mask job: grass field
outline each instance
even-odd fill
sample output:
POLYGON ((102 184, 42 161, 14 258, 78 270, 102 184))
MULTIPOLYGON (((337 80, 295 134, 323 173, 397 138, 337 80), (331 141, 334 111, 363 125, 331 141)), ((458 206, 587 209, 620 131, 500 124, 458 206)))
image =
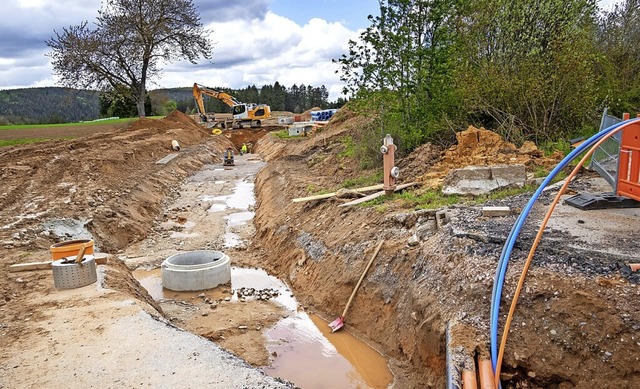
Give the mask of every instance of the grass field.
MULTIPOLYGON (((0 126, 0 147, 5 147, 40 142, 55 139, 71 139, 82 136, 90 135, 94 133, 107 131, 125 126, 138 118, 122 118, 97 121, 72 123, 52 124, 22 125, 8 125, 0 126)), ((149 117, 152 118, 162 118, 160 117, 149 117)))

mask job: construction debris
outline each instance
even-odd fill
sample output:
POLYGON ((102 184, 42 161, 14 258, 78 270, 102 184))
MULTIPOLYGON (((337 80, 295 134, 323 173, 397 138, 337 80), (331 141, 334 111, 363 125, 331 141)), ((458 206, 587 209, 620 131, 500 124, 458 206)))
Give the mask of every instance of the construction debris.
MULTIPOLYGON (((365 197, 346 203, 339 205, 339 207, 345 207, 359 204, 364 202, 369 201, 382 196, 387 192, 383 191, 380 191, 365 197)), ((400 185, 396 185, 395 192, 405 189, 412 186, 418 185, 418 183, 414 182, 405 184, 400 185)))
MULTIPOLYGON (((334 192, 306 197, 292 199, 294 200, 291 201, 295 203, 300 202, 304 202, 323 199, 330 198, 338 195, 339 191, 334 192)), ((350 191, 361 192, 366 192, 370 191, 379 190, 383 188, 383 184, 376 185, 354 189, 350 189, 350 191)))
POLYGON ((510 207, 506 206, 486 206, 482 208, 482 216, 487 217, 498 217, 507 216, 511 213, 510 207))

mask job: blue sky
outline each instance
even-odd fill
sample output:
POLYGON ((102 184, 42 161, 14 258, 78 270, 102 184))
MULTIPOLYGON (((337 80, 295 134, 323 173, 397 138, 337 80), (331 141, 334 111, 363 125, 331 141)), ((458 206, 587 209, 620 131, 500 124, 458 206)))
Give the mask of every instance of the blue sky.
MULTIPOLYGON (((186 61, 166 64, 162 75, 148 85, 149 89, 167 87, 189 87, 195 82, 213 87, 242 88, 252 84, 260 86, 278 81, 288 87, 302 84, 316 86, 325 85, 330 92, 330 101, 340 97, 342 85, 336 72, 337 66, 330 61, 347 52, 349 39, 356 39, 360 30, 369 26, 367 15, 379 13, 378 0, 193 0, 200 12, 202 22, 206 28, 213 30, 211 38, 215 43, 211 61, 203 60, 194 65, 186 61), (243 44, 236 44, 239 36, 243 44)), ((79 24, 84 21, 94 22, 102 0, 2 0, 0 4, 0 89, 51 86, 58 85, 52 73, 46 40, 51 38, 53 31, 79 24)), ((608 9, 619 0, 600 0, 599 7, 608 9)))
POLYGON ((357 0, 353 1, 347 0, 273 0, 270 7, 273 12, 277 14, 286 16, 297 23, 303 25, 313 18, 321 18, 331 22, 339 22, 348 28, 353 29, 365 28, 370 25, 366 16, 371 15, 379 15, 379 5, 377 0, 357 0))

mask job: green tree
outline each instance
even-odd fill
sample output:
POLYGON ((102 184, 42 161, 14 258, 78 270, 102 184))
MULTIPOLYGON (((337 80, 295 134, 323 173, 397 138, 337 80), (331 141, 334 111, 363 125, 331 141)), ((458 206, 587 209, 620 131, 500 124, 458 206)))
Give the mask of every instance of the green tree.
POLYGON ((211 45, 196 8, 191 0, 107 0, 101 9, 94 29, 90 29, 86 21, 78 25, 63 28, 62 34, 54 31, 54 36, 45 43, 52 49, 51 56, 54 73, 60 77, 60 83, 69 86, 96 87, 102 89, 108 87, 119 91, 121 86, 125 86, 128 94, 135 102, 138 116, 145 116, 145 101, 147 81, 159 75, 162 63, 182 59, 186 59, 193 63, 200 57, 210 58, 211 45))
POLYGON ((465 0, 389 0, 380 2, 380 16, 370 16, 371 25, 360 35, 359 40, 349 42, 349 52, 335 61, 340 65, 341 80, 346 81, 345 94, 355 96, 364 101, 362 105, 380 118, 380 126, 385 128, 381 132, 391 132, 399 141, 400 151, 413 149, 427 139, 435 138, 446 129, 446 119, 459 110, 459 99, 456 92, 455 76, 457 68, 456 59, 457 42, 452 23, 460 12, 465 0))
POLYGON ((466 17, 459 25, 460 34, 466 36, 467 48, 461 59, 467 69, 461 73, 461 85, 465 85, 465 105, 476 121, 499 130, 512 141, 519 142, 529 139, 537 142, 569 136, 571 132, 593 122, 596 114, 598 75, 596 71, 599 56, 595 46, 595 20, 597 9, 595 0, 524 0, 515 2, 508 0, 480 0, 471 4, 466 17))
POLYGON ((604 12, 599 24, 598 41, 598 46, 606 58, 605 64, 602 68, 604 76, 603 100, 606 105, 610 107, 612 112, 620 117, 623 112, 636 113, 640 112, 640 4, 640 0, 625 0, 615 6, 611 12, 604 12))

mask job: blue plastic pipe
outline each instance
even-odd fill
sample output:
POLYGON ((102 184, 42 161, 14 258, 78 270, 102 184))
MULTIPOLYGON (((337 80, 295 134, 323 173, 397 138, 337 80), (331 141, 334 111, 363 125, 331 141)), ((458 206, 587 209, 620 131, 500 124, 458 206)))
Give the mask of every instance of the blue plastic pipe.
MULTIPOLYGON (((541 194, 543 190, 562 169, 586 150, 590 148, 604 136, 621 126, 630 123, 631 121, 625 121, 614 125, 594 135, 576 148, 563 159, 549 174, 534 193, 527 204, 522 211, 511 230, 503 248, 498 264, 494 281, 491 304, 490 323, 491 358, 494 371, 496 371, 498 348, 498 326, 501 297, 509 259, 514 246, 521 229, 535 202, 541 194)), ((633 121, 639 121, 639 119, 634 119, 633 121)))

